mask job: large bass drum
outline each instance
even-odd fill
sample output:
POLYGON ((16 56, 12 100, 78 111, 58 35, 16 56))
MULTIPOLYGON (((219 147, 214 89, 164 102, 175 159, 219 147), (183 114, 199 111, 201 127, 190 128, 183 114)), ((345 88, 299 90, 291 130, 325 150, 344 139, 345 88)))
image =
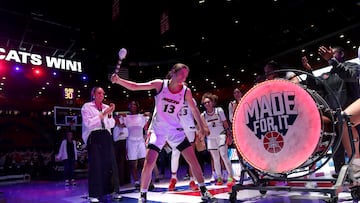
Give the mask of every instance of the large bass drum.
POLYGON ((258 84, 249 90, 243 97, 236 109, 233 120, 233 135, 236 146, 243 159, 256 169, 266 173, 276 174, 281 173, 290 174, 299 169, 303 169, 316 165, 315 162, 327 156, 329 151, 335 143, 335 119, 331 110, 325 101, 318 93, 303 86, 283 79, 265 81, 258 84))

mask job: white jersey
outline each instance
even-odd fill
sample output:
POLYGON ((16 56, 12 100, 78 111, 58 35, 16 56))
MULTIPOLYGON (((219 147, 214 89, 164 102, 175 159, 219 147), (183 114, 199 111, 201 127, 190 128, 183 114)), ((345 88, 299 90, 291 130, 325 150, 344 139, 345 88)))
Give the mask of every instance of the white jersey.
POLYGON ((128 139, 131 140, 143 140, 144 138, 144 133, 143 129, 149 119, 149 117, 142 114, 135 114, 131 115, 126 115, 124 118, 124 123, 128 130, 128 135, 129 133, 128 139))
POLYGON ((226 121, 225 113, 221 107, 217 107, 215 108, 214 109, 214 113, 211 115, 209 115, 205 110, 201 115, 204 117, 208 127, 210 131, 210 133, 208 137, 216 137, 220 135, 221 134, 225 134, 224 130, 223 121, 226 121))
POLYGON ((182 128, 178 114, 184 104, 185 95, 187 87, 184 85, 180 92, 173 93, 168 89, 169 80, 164 80, 162 87, 158 94, 155 97, 155 105, 153 117, 151 124, 152 129, 155 134, 167 135, 171 135, 178 134, 182 129, 182 128))
MULTIPOLYGON (((184 105, 181 109, 179 113, 180 122, 185 132, 185 133, 190 132, 195 132, 196 130, 195 124, 194 117, 191 110, 188 105, 187 101, 184 101, 184 105)), ((194 98, 193 100, 196 105, 196 102, 194 98)))

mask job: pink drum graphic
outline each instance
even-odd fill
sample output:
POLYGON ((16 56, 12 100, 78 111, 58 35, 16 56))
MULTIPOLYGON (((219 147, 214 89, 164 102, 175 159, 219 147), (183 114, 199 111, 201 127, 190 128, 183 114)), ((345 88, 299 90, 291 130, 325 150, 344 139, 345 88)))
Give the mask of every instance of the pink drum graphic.
POLYGON ((256 85, 245 94, 235 112, 233 120, 233 135, 236 146, 243 158, 253 166, 259 170, 271 173, 285 173, 297 168, 307 161, 316 149, 319 142, 322 128, 321 116, 316 103, 311 95, 301 86, 286 80, 269 80, 256 85))

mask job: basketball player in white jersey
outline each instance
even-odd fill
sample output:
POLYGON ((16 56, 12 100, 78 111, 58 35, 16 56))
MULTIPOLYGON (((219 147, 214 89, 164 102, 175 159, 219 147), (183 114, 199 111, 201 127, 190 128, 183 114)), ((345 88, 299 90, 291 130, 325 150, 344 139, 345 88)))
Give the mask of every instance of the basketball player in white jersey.
POLYGON ((143 168, 145 158, 146 154, 146 149, 144 132, 144 128, 147 123, 149 119, 149 116, 139 113, 139 103, 136 101, 131 101, 128 106, 130 113, 126 115, 123 119, 124 123, 128 130, 128 135, 126 143, 127 155, 129 162, 131 172, 134 182, 135 188, 138 189, 140 188, 138 168, 143 168))
POLYGON ((216 174, 218 179, 215 184, 218 185, 222 185, 224 180, 222 180, 221 171, 221 167, 220 156, 223 161, 226 169, 229 175, 227 182, 227 186, 231 187, 235 184, 235 180, 233 176, 234 174, 232 168, 231 163, 228 156, 228 146, 227 139, 230 139, 231 137, 229 126, 227 119, 223 110, 221 107, 215 107, 215 102, 214 95, 210 93, 205 93, 202 98, 202 103, 206 109, 201 115, 205 120, 211 133, 207 137, 207 146, 210 153, 214 162, 214 166, 216 174))
MULTIPOLYGON (((195 140, 196 128, 194 120, 194 117, 186 101, 185 100, 184 104, 179 113, 180 122, 182 127, 183 127, 185 134, 188 140, 191 144, 193 149, 195 150, 195 140)), ((172 148, 171 163, 171 177, 169 185, 169 191, 174 191, 177 180, 177 172, 179 165, 180 151, 175 148, 173 150, 172 148)), ((192 190, 198 190, 198 188, 196 184, 195 183, 191 170, 189 170, 190 181, 189 185, 192 190)), ((193 99, 195 104, 197 104, 196 103, 195 99, 193 99)))
POLYGON ((194 151, 189 141, 187 140, 179 119, 178 114, 183 105, 185 99, 187 101, 196 121, 199 125, 199 134, 202 139, 204 135, 204 130, 199 111, 194 103, 191 91, 183 84, 188 77, 189 69, 185 64, 177 63, 172 68, 170 72, 171 79, 167 80, 157 79, 142 83, 138 83, 120 78, 117 74, 113 74, 111 78, 112 83, 118 84, 132 91, 143 90, 150 90, 155 89, 157 93, 155 97, 155 107, 151 124, 152 127, 151 134, 148 140, 148 147, 143 170, 142 169, 141 180, 140 195, 139 202, 147 202, 147 193, 151 178, 151 174, 157 159, 159 151, 162 149, 166 142, 173 148, 177 148, 182 154, 185 159, 188 163, 199 185, 201 194, 201 200, 209 202, 218 202, 207 189, 204 183, 204 178, 202 174, 201 168, 194 151))

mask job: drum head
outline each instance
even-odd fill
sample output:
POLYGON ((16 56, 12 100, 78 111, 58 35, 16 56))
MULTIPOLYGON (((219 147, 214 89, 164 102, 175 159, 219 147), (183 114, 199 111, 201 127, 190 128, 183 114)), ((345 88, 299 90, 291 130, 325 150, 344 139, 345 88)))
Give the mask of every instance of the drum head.
POLYGON ((240 102, 236 109, 233 120, 233 135, 236 146, 243 158, 253 166, 259 170, 271 173, 285 173, 297 168, 307 160, 315 150, 320 139, 321 125, 320 114, 316 102, 308 92, 299 85, 286 80, 269 80, 261 83, 255 86, 247 92, 240 102))

